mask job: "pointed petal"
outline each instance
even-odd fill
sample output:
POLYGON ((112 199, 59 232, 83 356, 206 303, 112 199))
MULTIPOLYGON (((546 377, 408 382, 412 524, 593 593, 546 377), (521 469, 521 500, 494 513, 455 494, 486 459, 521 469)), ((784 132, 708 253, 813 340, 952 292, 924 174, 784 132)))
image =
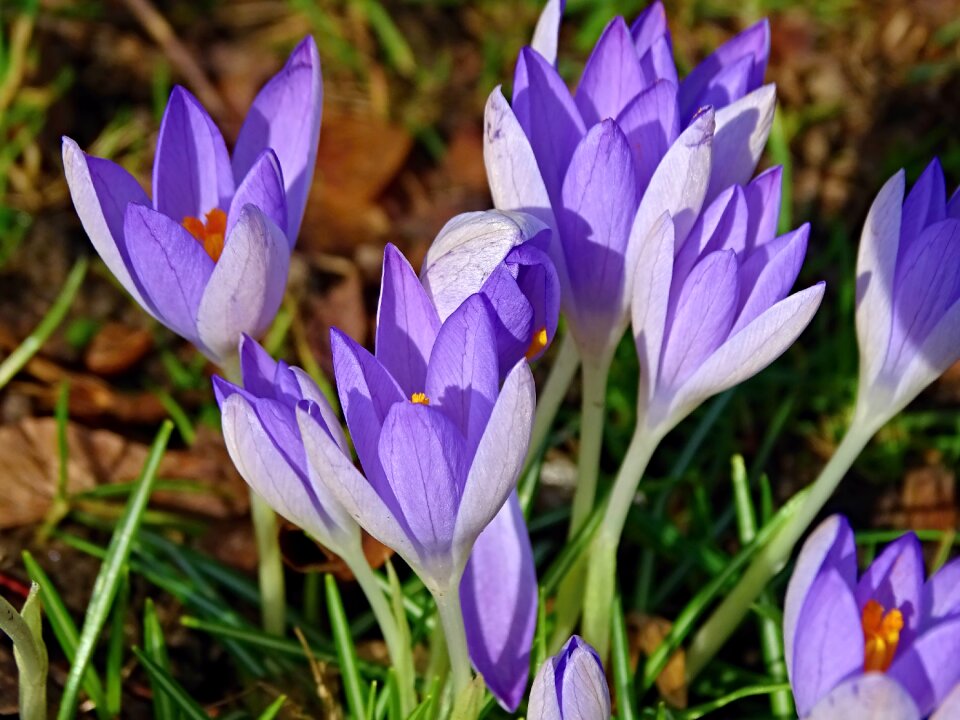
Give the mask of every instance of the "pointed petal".
POLYGON ((201 218, 213 208, 226 209, 235 189, 229 155, 221 133, 209 115, 196 98, 183 87, 175 86, 166 107, 159 132, 153 170, 153 196, 155 209, 180 223, 187 216, 201 218))
POLYGON ((946 212, 947 216, 956 219, 960 219, 960 187, 953 194, 948 202, 946 212))
POLYGON ((632 324, 641 372, 640 376, 642 405, 649 401, 656 384, 650 380, 658 376, 661 353, 668 309, 673 267, 673 251, 674 245, 673 224, 668 214, 664 214, 651 230, 650 235, 642 242, 634 280, 632 307, 632 324))
POLYGON ((926 583, 924 591, 922 616, 927 624, 949 617, 960 614, 960 559, 955 559, 938 570, 926 583))
POLYGON ((946 371, 960 356, 960 299, 946 311, 940 321, 933 328, 915 353, 911 362, 903 370, 896 388, 896 400, 889 410, 891 416, 900 410, 930 384, 946 371))
POLYGON ((658 39, 665 38, 669 40, 670 35, 665 11, 661 0, 656 0, 646 7, 637 17, 631 26, 631 34, 633 38, 638 56, 642 56, 648 52, 652 46, 658 39))
POLYGON ((781 205, 782 166, 776 166, 763 172, 744 188, 749 211, 749 222, 747 251, 751 251, 771 241, 776 237, 781 205))
POLYGON ((536 621, 538 597, 536 573, 530 539, 515 491, 498 514, 477 539, 460 587, 464 620, 471 660, 490 690, 506 710, 514 712, 521 701, 527 683, 530 661, 530 653, 536 621))
POLYGON ((748 92, 750 79, 753 73, 754 62, 752 57, 744 56, 723 68, 717 75, 713 77, 703 91, 699 99, 698 106, 702 107, 708 105, 717 108, 723 108, 741 98, 748 92))
POLYGON ((921 720, 921 716, 913 700, 905 689, 898 683, 887 675, 876 673, 870 673, 854 677, 840 684, 818 703, 805 720, 850 720, 855 717, 873 720, 921 720))
POLYGON ((282 302, 289 268, 290 250, 283 232, 257 209, 249 205, 244 207, 232 233, 227 237, 223 252, 212 273, 198 308, 197 323, 199 337, 213 355, 212 359, 219 360, 233 356, 242 333, 258 336, 267 330, 282 302))
MULTIPOLYGON (((269 148, 259 156, 237 189, 229 208, 226 232, 226 236, 230 235, 233 228, 239 220, 243 207, 248 204, 257 208, 284 233, 287 225, 286 204, 281 168, 275 154, 269 148)), ((291 250, 294 245, 290 243, 291 250)))
POLYGON ((818 702, 840 683, 854 674, 862 671, 864 660, 864 642, 859 608, 849 585, 836 568, 829 566, 821 570, 811 584, 797 622, 797 627, 804 629, 796 635, 794 644, 793 671, 790 679, 798 712, 801 717, 807 716, 818 702))
POLYGON ((626 136, 634 156, 634 160, 637 176, 637 187, 640 194, 645 191, 657 167, 679 134, 679 118, 676 102, 676 86, 668 81, 662 80, 657 82, 633 99, 618 116, 617 122, 626 136))
POLYGON ((898 265, 905 256, 907 248, 920 236, 924 229, 946 217, 945 186, 943 171, 938 159, 934 158, 921 175, 904 200, 901 225, 901 243, 898 259, 898 265))
POLYGON ((287 234, 292 248, 298 235, 315 168, 321 122, 323 91, 320 60, 314 39, 308 35, 292 52, 283 68, 267 82, 255 98, 238 136, 233 156, 233 171, 236 178, 241 179, 248 173, 261 153, 269 148, 275 152, 279 161, 285 186, 287 210, 287 234))
POLYGON ((922 548, 915 534, 908 533, 886 547, 870 566, 860 580, 856 592, 858 607, 863 608, 870 599, 874 599, 885 608, 898 608, 903 616, 904 626, 900 634, 900 643, 904 647, 910 644, 917 633, 922 605, 924 578, 924 568, 922 548))
POLYGON ((615 119, 628 104, 645 88, 646 84, 632 38, 623 18, 618 16, 611 20, 599 38, 586 64, 576 92, 575 100, 585 125, 589 127, 605 119, 615 119))
POLYGON ((556 658, 547 658, 541 665, 534 679, 529 696, 527 714, 528 720, 563 720, 557 692, 557 679, 555 675, 556 658))
POLYGON ((930 720, 951 720, 960 716, 960 683, 958 683, 939 706, 937 710, 930 718, 930 720))
POLYGON ((558 274, 549 256, 531 242, 512 250, 505 259, 503 272, 499 275, 503 281, 495 287, 492 279, 485 283, 483 292, 493 306, 497 320, 498 353, 500 357, 501 372, 505 372, 523 357, 531 361, 541 356, 556 335, 558 325, 561 294, 558 274), (528 333, 523 333, 524 323, 520 315, 526 318, 527 310, 518 302, 512 305, 507 299, 514 295, 507 277, 516 274, 516 288, 525 303, 529 305, 531 320, 528 333), (517 316, 510 315, 508 310, 511 306, 517 308, 517 316), (546 332, 546 344, 541 343, 540 332, 546 332), (535 351, 535 344, 542 346, 539 351, 535 351))
POLYGON ((457 565, 465 563, 476 538, 498 513, 515 487, 527 453, 535 408, 535 388, 532 374, 525 361, 521 361, 508 374, 472 461, 463 491, 454 537, 454 558, 457 565))
POLYGON ((267 352, 263 347, 247 334, 242 334, 239 344, 239 356, 243 388, 257 397, 273 397, 275 393, 274 380, 277 370, 278 364, 267 352))
POLYGON ((674 266, 674 293, 678 292, 692 269, 701 258, 712 252, 723 250, 731 250, 737 253, 739 259, 743 260, 749 225, 749 211, 744 189, 737 184, 720 193, 700 214, 676 255, 674 266))
POLYGON ((846 518, 841 515, 832 515, 819 524, 806 540, 797 558, 787 589, 784 607, 783 622, 784 656, 789 677, 793 678, 793 665, 798 632, 798 620, 813 584, 825 568, 834 568, 852 591, 855 587, 857 571, 856 549, 852 530, 846 518))
POLYGON ((755 250, 742 265, 740 273, 741 282, 738 315, 731 334, 738 332, 766 310, 784 298, 789 292, 797 278, 805 256, 810 225, 806 224, 796 230, 755 250))
MULTIPOLYGON (((180 225, 168 217, 145 206, 130 204, 126 209, 124 232, 130 257, 131 269, 149 302, 156 310, 160 320, 175 332, 193 342, 198 340, 197 316, 202 297, 214 270, 214 264, 201 245, 180 225)), ((236 350, 239 334, 234 340, 232 350, 236 350)))
POLYGON ((729 186, 735 184, 745 185, 751 178, 765 146, 771 130, 776 104, 776 88, 772 83, 754 90, 742 98, 716 111, 716 128, 713 146, 713 165, 706 200, 708 202, 729 186))
POLYGON ((563 718, 576 718, 584 720, 607 720, 611 714, 609 691, 603 668, 595 652, 578 638, 574 636, 565 648, 566 662, 562 669, 557 668, 562 678, 557 684, 563 718))
POLYGON ((566 0, 547 0, 536 25, 530 46, 552 64, 556 64, 559 30, 566 0))
POLYGON ((904 652, 900 652, 887 672, 888 676, 901 684, 909 693, 916 703, 921 715, 925 716, 932 712, 947 696, 960 680, 960 665, 957 661, 957 649, 960 645, 960 618, 955 618, 941 623, 919 636, 904 652))

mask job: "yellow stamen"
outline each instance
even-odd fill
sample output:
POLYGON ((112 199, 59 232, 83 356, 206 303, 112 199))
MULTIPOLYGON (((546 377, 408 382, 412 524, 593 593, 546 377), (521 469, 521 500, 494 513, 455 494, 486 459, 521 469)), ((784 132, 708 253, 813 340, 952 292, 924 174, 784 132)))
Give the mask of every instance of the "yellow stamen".
POLYGON ((415 404, 429 405, 429 399, 425 393, 421 392, 416 392, 411 395, 411 402, 415 404))
POLYGON ((543 327, 535 334, 526 352, 525 356, 527 360, 532 360, 545 348, 548 342, 547 328, 543 327))
POLYGON ((864 671, 872 671, 885 672, 892 663, 899 643, 900 633, 904 625, 901 611, 895 608, 888 611, 879 603, 874 600, 869 600, 862 610, 862 625, 864 633, 865 651, 864 671))
POLYGON ((227 219, 226 213, 217 207, 205 214, 205 222, 195 217, 189 216, 185 217, 182 222, 183 227, 197 240, 201 243, 204 249, 214 262, 218 262, 223 250, 227 219))

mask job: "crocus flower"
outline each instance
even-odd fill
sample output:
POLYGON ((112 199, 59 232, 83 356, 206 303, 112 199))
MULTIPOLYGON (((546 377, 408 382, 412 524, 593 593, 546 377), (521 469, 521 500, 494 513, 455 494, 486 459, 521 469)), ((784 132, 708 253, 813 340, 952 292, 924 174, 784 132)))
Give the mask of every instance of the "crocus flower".
POLYGON ((602 664, 595 651, 578 636, 572 636, 558 655, 546 660, 538 671, 530 692, 527 717, 531 720, 609 720, 611 713, 609 691, 602 664))
POLYGON ((904 201, 905 183, 903 170, 886 182, 870 209, 863 229, 857 264, 857 331, 860 354, 860 388, 856 416, 876 428, 894 415, 960 357, 960 192, 947 201, 943 173, 938 160, 932 161, 904 201))
POLYGON ((211 117, 185 88, 174 87, 161 124, 153 170, 152 202, 131 174, 111 161, 86 155, 70 137, 63 140, 63 161, 68 185, 79 217, 97 252, 117 279, 150 315, 194 344, 212 360, 221 364, 235 357, 241 333, 260 334, 269 326, 282 300, 291 252, 299 231, 316 158, 322 106, 322 86, 319 57, 314 41, 308 37, 293 51, 284 68, 260 90, 241 129, 232 157, 211 117))
POLYGON ((213 382, 217 401, 221 409, 223 435, 231 459, 244 479, 276 512, 303 529, 329 549, 350 559, 363 558, 359 526, 323 484, 311 476, 296 416, 296 408, 300 403, 309 414, 318 431, 326 433, 332 444, 349 460, 349 448, 336 415, 314 382, 303 370, 272 359, 257 342, 244 335, 240 345, 240 364, 243 383, 242 387, 215 376, 213 382))
POLYGON ((533 378, 523 359, 508 372, 501 389, 496 337, 497 317, 485 295, 473 294, 443 321, 410 265, 391 245, 386 250, 374 356, 338 330, 332 331, 331 340, 339 396, 365 477, 343 460, 325 434, 308 430, 313 424, 300 419, 312 464, 328 463, 335 471, 328 476, 338 478, 329 489, 369 533, 398 552, 434 593, 444 594, 458 587, 481 531, 493 522, 502 541, 480 546, 476 566, 464 580, 461 591, 470 658, 501 703, 515 708, 525 687, 535 618, 536 584, 528 537, 513 492, 526 455, 534 409, 533 378))
POLYGON ((761 87, 769 45, 769 32, 765 22, 752 27, 717 50, 679 84, 661 4, 652 4, 629 29, 619 16, 609 24, 592 52, 573 96, 553 67, 561 3, 549 2, 535 34, 533 47, 524 48, 517 62, 512 105, 508 105, 498 87, 490 96, 485 115, 485 163, 496 208, 527 211, 537 216, 557 232, 551 250, 562 288, 562 304, 581 357, 601 359, 612 351, 627 325, 628 305, 639 246, 658 217, 668 211, 677 223, 677 243, 682 242, 703 206, 731 184, 748 182, 770 131, 775 100, 773 85, 761 87))
POLYGON ((428 250, 419 276, 443 322, 471 294, 480 293, 486 297, 494 313, 500 371, 502 376, 522 358, 533 360, 541 355, 555 336, 559 310, 559 285, 555 269, 548 255, 551 235, 548 227, 529 214, 493 211, 458 214, 444 226, 428 250))
POLYGON ((788 587, 784 612, 785 658, 799 716, 819 720, 876 717, 891 720, 920 720, 943 704, 944 708, 932 717, 951 718, 951 706, 956 707, 960 668, 956 658, 960 644, 960 561, 955 560, 925 581, 922 550, 916 535, 909 533, 887 546, 858 580, 854 537, 847 520, 841 516, 830 516, 809 537, 802 548, 788 587))
POLYGON ((706 398, 747 379, 772 362, 797 339, 818 308, 824 292, 823 282, 789 295, 801 267, 807 247, 808 225, 776 237, 781 187, 781 168, 772 168, 745 186, 735 185, 724 191, 705 209, 678 246, 675 220, 662 216, 641 249, 634 286, 632 321, 641 369, 638 432, 668 430, 706 398))

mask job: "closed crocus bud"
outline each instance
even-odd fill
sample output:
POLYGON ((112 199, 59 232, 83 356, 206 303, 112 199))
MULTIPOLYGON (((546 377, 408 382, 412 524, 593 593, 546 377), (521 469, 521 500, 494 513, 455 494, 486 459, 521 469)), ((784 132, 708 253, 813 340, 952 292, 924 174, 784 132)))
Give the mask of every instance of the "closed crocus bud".
POLYGON ((308 37, 294 50, 283 69, 266 84, 254 101, 231 157, 216 125, 194 96, 180 86, 173 89, 162 120, 153 168, 152 201, 128 172, 112 161, 86 155, 70 137, 63 140, 63 159, 66 178, 77 213, 97 252, 115 277, 148 313, 196 346, 213 361, 220 364, 234 360, 241 334, 261 335, 270 325, 283 297, 291 252, 297 237, 313 173, 320 130, 322 87, 319 58, 314 41, 308 37))
POLYGON ((602 664, 595 651, 577 636, 572 636, 559 654, 545 661, 538 672, 530 691, 527 718, 531 720, 609 720, 611 713, 609 692, 602 664))
POLYGON ((891 418, 960 357, 960 194, 947 201, 942 170, 938 160, 933 160, 904 200, 905 182, 902 170, 885 183, 870 209, 863 230, 857 264, 857 332, 860 355, 860 383, 857 418, 875 428, 891 418))
POLYGON ((960 644, 960 561, 953 561, 925 581, 921 544, 912 532, 887 546, 859 579, 853 533, 843 516, 830 516, 809 536, 799 556, 788 587, 784 615, 785 658, 799 717, 826 720, 866 717, 894 720, 920 720, 942 705, 949 709, 957 700, 954 690, 960 680, 960 663, 955 662, 960 644))

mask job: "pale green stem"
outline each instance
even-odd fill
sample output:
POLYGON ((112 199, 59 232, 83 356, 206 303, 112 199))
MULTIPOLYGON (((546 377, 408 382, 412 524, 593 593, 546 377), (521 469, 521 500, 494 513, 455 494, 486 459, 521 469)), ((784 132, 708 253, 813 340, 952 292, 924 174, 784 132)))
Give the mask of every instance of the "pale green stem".
POLYGON ((611 619, 616 583, 616 556, 621 535, 636 492, 650 459, 662 436, 662 432, 649 430, 640 419, 613 486, 600 527, 589 549, 582 629, 583 638, 596 649, 600 657, 605 660, 609 649, 611 619))
POLYGON ((415 688, 415 675, 411 650, 399 626, 381 586, 363 554, 361 548, 356 552, 341 555, 351 570, 365 595, 378 622, 389 652, 398 681, 402 717, 407 717, 414 709, 416 703, 415 688))
MULTIPOLYGON (((281 635, 285 632, 286 605, 284 572, 278 534, 278 526, 276 515, 272 509, 251 487, 249 491, 251 514, 258 556, 258 580, 261 599, 261 618, 263 629, 272 634, 281 635)), ((221 363, 221 368, 227 380, 234 384, 242 387, 243 383, 238 357, 231 357, 221 363)))
POLYGON ((568 331, 563 337, 545 384, 538 394, 536 414, 529 447, 528 464, 542 452, 556 416, 579 366, 580 360, 572 334, 568 331))
MULTIPOLYGON (((604 427, 606 389, 611 357, 600 359, 584 359, 582 374, 582 401, 577 484, 573 500, 568 536, 572 539, 581 528, 593 510, 595 502, 604 427)), ((578 558, 560 584, 555 605, 555 627, 551 645, 551 650, 558 650, 569 637, 575 626, 581 610, 587 566, 585 553, 578 558)))
POLYGON ((0 596, 0 629, 10 637, 14 644, 17 666, 19 673, 19 715, 24 720, 46 720, 46 691, 47 669, 40 650, 28 623, 6 599, 0 596))
POLYGON ((460 600, 459 583, 454 583, 443 592, 433 592, 440 620, 443 628, 447 651, 451 669, 452 683, 452 697, 457 698, 470 682, 472 675, 460 600))
POLYGON ((832 495, 848 470, 877 429, 874 423, 854 422, 831 458, 811 487, 803 503, 784 525, 758 553, 738 583, 694 636, 687 650, 687 679, 691 682, 714 656, 737 627, 771 579, 784 567, 795 545, 832 495))

